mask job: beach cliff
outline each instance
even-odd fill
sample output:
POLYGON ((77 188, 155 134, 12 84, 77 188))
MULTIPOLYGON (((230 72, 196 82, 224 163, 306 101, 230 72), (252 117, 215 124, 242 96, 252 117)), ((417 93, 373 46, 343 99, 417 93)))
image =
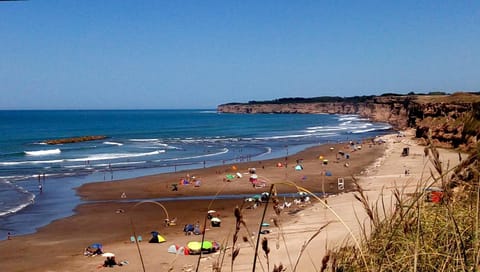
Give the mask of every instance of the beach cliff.
POLYGON ((416 137, 426 139, 430 135, 437 146, 459 148, 466 150, 470 149, 476 144, 480 129, 478 122, 480 115, 480 95, 476 93, 456 93, 449 95, 392 95, 370 96, 343 98, 335 97, 322 97, 310 99, 292 98, 258 102, 254 101, 246 103, 231 103, 219 105, 216 110, 221 113, 236 113, 253 114, 257 113, 292 114, 356 114, 377 122, 385 122, 400 130, 411 128, 416 129, 416 137))

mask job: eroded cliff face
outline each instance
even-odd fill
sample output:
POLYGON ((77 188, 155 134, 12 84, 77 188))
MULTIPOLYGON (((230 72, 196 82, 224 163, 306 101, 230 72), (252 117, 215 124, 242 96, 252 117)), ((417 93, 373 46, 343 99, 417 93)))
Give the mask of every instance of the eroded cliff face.
POLYGON ((363 117, 379 122, 387 122, 396 128, 403 129, 408 127, 408 105, 412 97, 404 96, 401 97, 379 97, 367 102, 353 103, 336 102, 332 103, 301 103, 279 104, 226 104, 218 106, 217 111, 223 113, 248 113, 246 114, 263 113, 292 114, 322 113, 323 114, 357 114, 363 117))
POLYGON ((448 147, 459 147, 463 149, 469 149, 476 145, 479 133, 478 122, 480 115, 480 99, 478 95, 473 96, 469 94, 467 99, 457 94, 443 97, 435 96, 380 96, 365 102, 353 103, 338 102, 330 103, 301 103, 279 104, 226 104, 218 106, 217 111, 223 113, 244 113, 248 114, 259 113, 298 114, 314 113, 331 114, 356 114, 374 121, 390 123, 396 129, 416 128, 416 137, 424 139, 431 137, 437 146, 448 147))

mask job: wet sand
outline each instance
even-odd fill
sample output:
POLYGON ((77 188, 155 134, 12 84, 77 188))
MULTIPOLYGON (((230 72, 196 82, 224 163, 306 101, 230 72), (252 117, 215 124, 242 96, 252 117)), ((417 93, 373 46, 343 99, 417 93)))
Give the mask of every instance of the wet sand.
MULTIPOLYGON (((202 226, 207 211, 212 209, 217 211, 222 221, 221 227, 213 229, 208 221, 204 239, 218 241, 225 247, 231 247, 233 233, 235 229, 234 207, 244 204, 244 199, 216 200, 163 201, 155 203, 148 202, 135 206, 139 201, 167 197, 249 194, 253 195, 268 191, 270 185, 275 183, 278 193, 296 193, 298 188, 284 183, 295 183, 313 192, 323 192, 338 193, 337 178, 341 177, 345 178, 347 191, 352 188, 351 181, 352 175, 360 175, 380 157, 384 154, 385 145, 369 145, 370 141, 362 144, 362 149, 352 152, 349 144, 328 144, 314 147, 297 154, 289 156, 287 160, 287 167, 277 167, 277 163, 285 164, 285 158, 258 162, 248 162, 202 169, 143 177, 120 181, 91 183, 78 188, 78 194, 88 202, 77 207, 75 215, 54 222, 40 229, 35 234, 13 237, 13 239, 0 242, 0 253, 2 257, 0 264, 0 271, 96 271, 100 269, 115 271, 143 271, 140 255, 135 243, 130 243, 130 238, 133 234, 142 236, 143 240, 139 245, 146 271, 194 271, 199 257, 194 255, 186 256, 167 253, 167 248, 173 244, 183 246, 194 240, 201 241, 201 236, 186 236, 183 231, 183 225, 199 222, 202 226), (84 248, 93 243, 103 243, 104 251, 116 253, 117 261, 128 261, 127 265, 110 268, 101 267, 104 257, 87 257, 83 255, 84 248), (249 181, 248 168, 255 167, 260 180, 266 181, 266 188, 254 188, 249 181), (176 184, 187 175, 201 180, 201 186, 187 185, 178 185, 178 191, 172 191, 172 184, 176 184), (147 243, 153 230, 159 231, 168 241, 160 244, 147 243), (224 180, 226 174, 235 174, 239 172, 244 176, 228 181, 224 180), (163 220, 167 218, 178 220, 175 226, 165 226, 163 220), (337 161, 339 149, 351 155, 349 160, 343 157, 337 161), (294 168, 298 159, 303 166, 303 170, 297 172, 294 168), (319 159, 320 154, 329 161, 325 167, 319 159), (324 176, 326 170, 331 172, 333 176, 324 176), (348 167, 344 166, 348 160, 348 167)), ((296 226, 295 233, 307 233, 318 226, 304 225, 298 223, 307 213, 316 218, 323 216, 327 211, 312 200, 312 204, 295 205, 283 211, 279 222, 288 234, 288 227, 296 226)), ((239 256, 235 262, 234 271, 252 271, 253 250, 252 245, 240 238, 238 245, 241 249, 239 256)), ((243 214, 249 230, 241 228, 240 237, 249 237, 257 231, 263 209, 243 209, 243 214)), ((222 255, 220 253, 204 255, 201 260, 199 271, 211 271, 212 262, 222 255)), ((271 233, 264 236, 272 239, 270 246, 273 250, 280 230, 270 226, 271 233)), ((280 239, 282 247, 302 243, 306 240, 296 237, 291 240, 280 239)), ((230 253, 228 249, 222 271, 230 271, 230 253)), ((276 259, 272 256, 271 268, 281 260, 285 265, 289 262, 284 256, 276 259)), ((275 213, 269 208, 265 221, 270 222, 275 213)), ((289 253, 290 259, 295 259, 299 250, 294 250, 289 253)), ((265 257, 259 257, 262 265, 266 271, 265 257)), ((333 201, 341 197, 329 197, 333 201)), ((319 259, 315 253, 314 259, 319 259)))

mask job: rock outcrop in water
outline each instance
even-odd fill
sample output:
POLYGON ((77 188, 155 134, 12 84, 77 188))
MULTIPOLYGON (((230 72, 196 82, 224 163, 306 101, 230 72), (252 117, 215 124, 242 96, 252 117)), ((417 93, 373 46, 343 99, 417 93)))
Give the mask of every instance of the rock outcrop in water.
POLYGON ((105 136, 82 136, 80 137, 65 138, 59 139, 57 139, 47 140, 43 142, 50 145, 62 144, 71 143, 83 142, 88 141, 100 140, 108 138, 105 136))
POLYGON ((480 95, 469 93, 457 93, 450 95, 392 95, 372 96, 365 99, 343 99, 347 101, 291 103, 287 101, 295 101, 295 99, 283 99, 281 104, 278 100, 269 102, 234 103, 219 105, 217 111, 223 113, 266 113, 289 114, 322 113, 331 114, 356 114, 376 122, 387 122, 397 129, 415 128, 417 137, 426 139, 430 134, 435 143, 439 146, 450 147, 460 147, 464 149, 468 149, 476 144, 480 131, 480 95))

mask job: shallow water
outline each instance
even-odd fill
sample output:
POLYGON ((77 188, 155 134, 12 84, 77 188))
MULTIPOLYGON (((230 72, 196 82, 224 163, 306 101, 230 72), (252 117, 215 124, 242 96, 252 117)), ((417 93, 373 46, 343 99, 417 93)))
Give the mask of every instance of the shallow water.
POLYGON ((389 124, 376 123, 351 115, 321 115, 317 114, 289 115, 260 114, 256 115, 234 114, 219 114, 211 110, 156 110, 122 111, 108 110, 104 111, 0 111, 0 128, 4 133, 0 135, 0 237, 4 238, 7 231, 17 234, 33 233, 35 229, 56 219, 71 215, 74 208, 80 202, 73 189, 87 182, 113 180, 206 167, 223 164, 281 157, 298 152, 310 146, 328 142, 356 140, 390 132, 389 124), (43 144, 44 140, 89 135, 104 135, 108 137, 104 140, 51 146, 43 144), (43 190, 40 194, 39 184, 43 190))

